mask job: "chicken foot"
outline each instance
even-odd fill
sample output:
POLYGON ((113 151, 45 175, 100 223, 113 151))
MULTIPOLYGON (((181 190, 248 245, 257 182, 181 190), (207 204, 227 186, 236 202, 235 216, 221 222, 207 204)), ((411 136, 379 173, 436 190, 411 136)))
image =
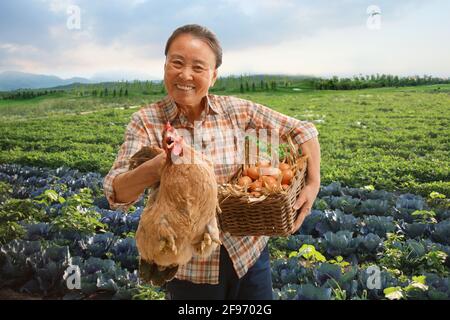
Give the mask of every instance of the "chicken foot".
POLYGON ((155 147, 153 146, 144 146, 130 158, 129 163, 129 170, 132 170, 147 161, 152 159, 158 155, 159 153, 163 152, 163 150, 155 147))
POLYGON ((176 255, 178 252, 175 241, 176 237, 175 231, 174 231, 165 218, 162 218, 160 223, 159 230, 159 251, 161 252, 169 250, 173 252, 176 255))
POLYGON ((203 239, 200 242, 193 244, 194 251, 201 256, 207 256, 211 254, 215 250, 217 245, 221 245, 222 244, 219 238, 219 230, 217 226, 217 221, 215 215, 208 223, 206 226, 206 229, 203 235, 203 239))

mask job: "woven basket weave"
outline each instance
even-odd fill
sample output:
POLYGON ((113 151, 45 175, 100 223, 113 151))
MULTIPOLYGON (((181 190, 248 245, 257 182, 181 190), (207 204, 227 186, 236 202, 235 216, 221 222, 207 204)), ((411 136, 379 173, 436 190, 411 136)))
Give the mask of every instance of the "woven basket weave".
MULTIPOLYGON (((221 231, 230 233, 233 236, 286 236, 290 235, 298 212, 293 207, 305 183, 307 156, 301 156, 300 157, 289 133, 287 139, 289 148, 289 152, 285 160, 293 168, 295 175, 289 187, 286 191, 265 194, 257 198, 252 197, 248 192, 243 191, 243 188, 237 185, 237 181, 241 176, 243 171, 248 165, 244 164, 228 184, 219 185, 219 203, 222 212, 218 215, 221 231)), ((248 159, 248 144, 245 145, 246 159, 248 159)))

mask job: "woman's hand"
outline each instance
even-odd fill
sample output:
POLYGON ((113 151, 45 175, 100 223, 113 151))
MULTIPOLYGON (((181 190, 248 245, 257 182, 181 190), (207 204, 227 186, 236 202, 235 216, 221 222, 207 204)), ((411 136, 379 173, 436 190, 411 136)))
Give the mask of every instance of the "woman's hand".
POLYGON ((155 149, 160 153, 152 159, 145 162, 144 164, 146 168, 146 171, 155 176, 156 176, 158 182, 161 175, 161 170, 166 162, 167 160, 167 154, 163 149, 157 148, 155 149))
POLYGON ((307 215, 309 215, 313 204, 320 190, 320 147, 319 142, 317 137, 316 137, 301 144, 302 154, 306 155, 308 156, 307 169, 306 184, 300 193, 299 197, 293 207, 294 210, 300 210, 291 232, 294 233, 299 229, 307 215))
POLYGON ((298 198, 296 202, 293 207, 294 211, 295 210, 301 209, 297 217, 291 232, 293 234, 299 229, 307 215, 309 215, 311 211, 312 206, 319 192, 320 188, 320 184, 314 183, 306 184, 304 188, 302 189, 298 198))
POLYGON ((166 152, 162 149, 160 149, 160 153, 156 156, 140 165, 132 170, 119 174, 113 181, 113 188, 115 195, 116 202, 122 203, 126 203, 134 201, 145 191, 145 189, 160 181, 161 171, 167 157, 166 152))

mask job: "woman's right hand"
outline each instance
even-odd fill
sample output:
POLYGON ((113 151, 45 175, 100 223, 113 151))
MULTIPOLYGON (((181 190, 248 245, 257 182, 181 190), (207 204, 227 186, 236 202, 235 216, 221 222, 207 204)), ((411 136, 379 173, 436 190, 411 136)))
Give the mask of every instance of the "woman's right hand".
POLYGON ((148 188, 160 181, 161 174, 161 170, 166 161, 166 152, 162 149, 157 148, 161 151, 155 157, 143 163, 132 170, 119 174, 113 181, 113 188, 115 195, 116 202, 125 203, 136 201, 140 194, 141 194, 148 188))

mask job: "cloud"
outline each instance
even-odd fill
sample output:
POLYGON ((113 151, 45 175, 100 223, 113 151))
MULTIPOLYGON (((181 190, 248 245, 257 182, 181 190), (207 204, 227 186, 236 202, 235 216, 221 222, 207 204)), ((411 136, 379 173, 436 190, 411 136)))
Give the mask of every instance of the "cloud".
POLYGON ((165 42, 175 28, 186 23, 198 23, 207 26, 218 35, 225 52, 222 72, 274 72, 279 73, 287 71, 321 73, 327 70, 331 73, 355 72, 368 70, 371 63, 379 69, 399 70, 399 65, 412 70, 439 69, 435 65, 442 65, 441 72, 450 74, 450 68, 446 67, 445 54, 449 54, 448 47, 442 40, 450 26, 442 17, 450 8, 446 0, 431 0, 426 2, 417 0, 394 1, 350 0, 333 1, 259 0, 252 1, 224 0, 218 1, 196 0, 187 2, 182 0, 157 1, 153 0, 122 0, 100 1, 76 0, 1 0, 0 5, 0 71, 19 68, 23 71, 68 74, 88 76, 96 72, 105 72, 118 69, 140 71, 144 69, 153 74, 162 74, 159 65, 162 61, 165 42), (367 7, 375 3, 381 8, 383 28, 378 34, 368 32, 366 27, 367 7), (66 25, 68 5, 78 5, 81 11, 81 30, 69 30, 66 25), (418 51, 406 59, 389 58, 389 52, 396 58, 399 52, 405 53, 409 45, 406 39, 417 45, 418 51), (427 48, 440 49, 429 62, 421 59, 418 52, 430 57, 427 48), (366 37, 372 37, 371 42, 366 42, 366 37), (411 33, 422 35, 415 38, 411 33), (427 30, 428 34, 422 34, 422 30, 427 30))
POLYGON ((296 40, 288 40, 276 45, 266 45, 256 46, 243 50, 230 50, 224 54, 224 66, 221 71, 224 75, 242 72, 256 73, 312 74, 326 76, 338 75, 347 76, 362 74, 386 73, 404 75, 429 74, 446 77, 450 74, 450 43, 437 40, 448 38, 449 23, 445 20, 446 10, 436 12, 431 7, 423 10, 405 14, 402 19, 383 19, 381 29, 377 31, 370 30, 364 25, 354 26, 318 31, 314 36, 296 40), (423 16, 433 16, 434 25, 425 23, 423 16), (417 23, 422 23, 419 29, 417 23))

